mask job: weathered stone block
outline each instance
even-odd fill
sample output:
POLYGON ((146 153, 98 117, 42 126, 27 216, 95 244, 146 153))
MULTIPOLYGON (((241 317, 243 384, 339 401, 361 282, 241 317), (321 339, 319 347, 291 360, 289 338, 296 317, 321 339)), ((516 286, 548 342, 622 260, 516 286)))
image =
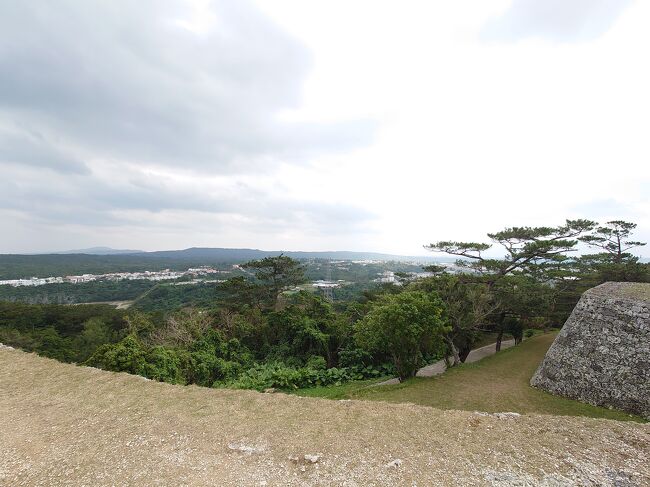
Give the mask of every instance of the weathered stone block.
POLYGON ((531 385, 549 392, 596 405, 617 408, 650 418, 650 284, 638 283, 620 283, 608 282, 585 292, 557 337, 531 380, 531 385))

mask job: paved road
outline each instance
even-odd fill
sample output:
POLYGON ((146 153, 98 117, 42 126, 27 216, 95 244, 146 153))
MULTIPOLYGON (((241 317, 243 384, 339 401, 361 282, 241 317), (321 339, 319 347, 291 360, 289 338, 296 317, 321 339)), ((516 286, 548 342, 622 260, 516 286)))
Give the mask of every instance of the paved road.
MULTIPOLYGON (((489 345, 472 350, 469 354, 465 362, 466 363, 472 363, 480 360, 495 353, 496 344, 494 343, 489 345)), ((444 360, 440 360, 440 361, 426 366, 418 370, 416 377, 430 377, 442 374, 446 369, 446 365, 444 360)), ((386 385, 399 384, 399 378, 394 378, 377 384, 381 386, 386 385)), ((514 340, 503 340, 501 347, 502 350, 510 347, 514 345, 514 340)))

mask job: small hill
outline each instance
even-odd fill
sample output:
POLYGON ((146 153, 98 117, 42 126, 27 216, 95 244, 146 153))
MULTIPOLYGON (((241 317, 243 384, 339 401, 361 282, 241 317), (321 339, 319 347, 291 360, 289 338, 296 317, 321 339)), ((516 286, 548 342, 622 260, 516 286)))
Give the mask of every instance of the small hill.
POLYGON ((428 486, 473 485, 567 486, 574 485, 638 486, 650 484, 650 425, 588 418, 444 411, 416 405, 357 401, 331 401, 286 395, 177 386, 149 381, 139 377, 71 365, 0 347, 0 485, 339 485, 424 485, 428 486))

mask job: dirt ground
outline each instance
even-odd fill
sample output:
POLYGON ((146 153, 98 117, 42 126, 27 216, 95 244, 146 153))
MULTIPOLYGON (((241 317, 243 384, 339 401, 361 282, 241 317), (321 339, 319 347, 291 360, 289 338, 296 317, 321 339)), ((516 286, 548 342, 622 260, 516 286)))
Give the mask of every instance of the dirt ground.
POLYGON ((416 405, 358 401, 332 401, 286 395, 177 386, 149 381, 139 377, 74 366, 0 347, 0 486, 204 485, 271 486, 277 485, 408 486, 494 485, 499 486, 650 486, 650 425, 586 418, 444 411, 416 405))

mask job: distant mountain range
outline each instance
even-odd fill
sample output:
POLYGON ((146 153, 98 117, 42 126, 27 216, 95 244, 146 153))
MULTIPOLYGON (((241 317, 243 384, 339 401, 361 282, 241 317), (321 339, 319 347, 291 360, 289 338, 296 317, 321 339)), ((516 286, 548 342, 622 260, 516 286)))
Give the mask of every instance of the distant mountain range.
MULTIPOLYGON (((270 251, 255 249, 237 248, 203 248, 195 247, 179 250, 152 251, 148 252, 140 250, 124 249, 116 249, 101 246, 89 248, 37 254, 12 254, 16 255, 77 255, 100 256, 131 256, 142 259, 186 261, 199 262, 227 262, 234 263, 283 254, 296 259, 367 260, 424 262, 456 262, 455 257, 438 254, 411 256, 370 252, 348 251, 270 251)), ((640 262, 645 263, 650 262, 650 258, 640 257, 640 262)))
POLYGON ((107 247, 92 247, 94 248, 72 250, 53 253, 49 255, 71 255, 75 254, 94 255, 132 255, 142 258, 184 260, 195 262, 199 261, 214 262, 240 262, 283 254, 296 259, 320 259, 353 260, 412 261, 425 262, 446 260, 445 258, 426 256, 409 256, 371 252, 337 251, 319 251, 315 252, 301 251, 269 251, 254 249, 208 248, 190 248, 182 250, 175 250, 147 252, 136 250, 114 249, 107 247))
POLYGON ((70 250, 57 252, 53 252, 50 254, 57 254, 55 255, 64 254, 75 254, 98 255, 111 255, 130 254, 134 254, 145 253, 141 250, 115 249, 108 247, 91 247, 93 248, 70 250))

